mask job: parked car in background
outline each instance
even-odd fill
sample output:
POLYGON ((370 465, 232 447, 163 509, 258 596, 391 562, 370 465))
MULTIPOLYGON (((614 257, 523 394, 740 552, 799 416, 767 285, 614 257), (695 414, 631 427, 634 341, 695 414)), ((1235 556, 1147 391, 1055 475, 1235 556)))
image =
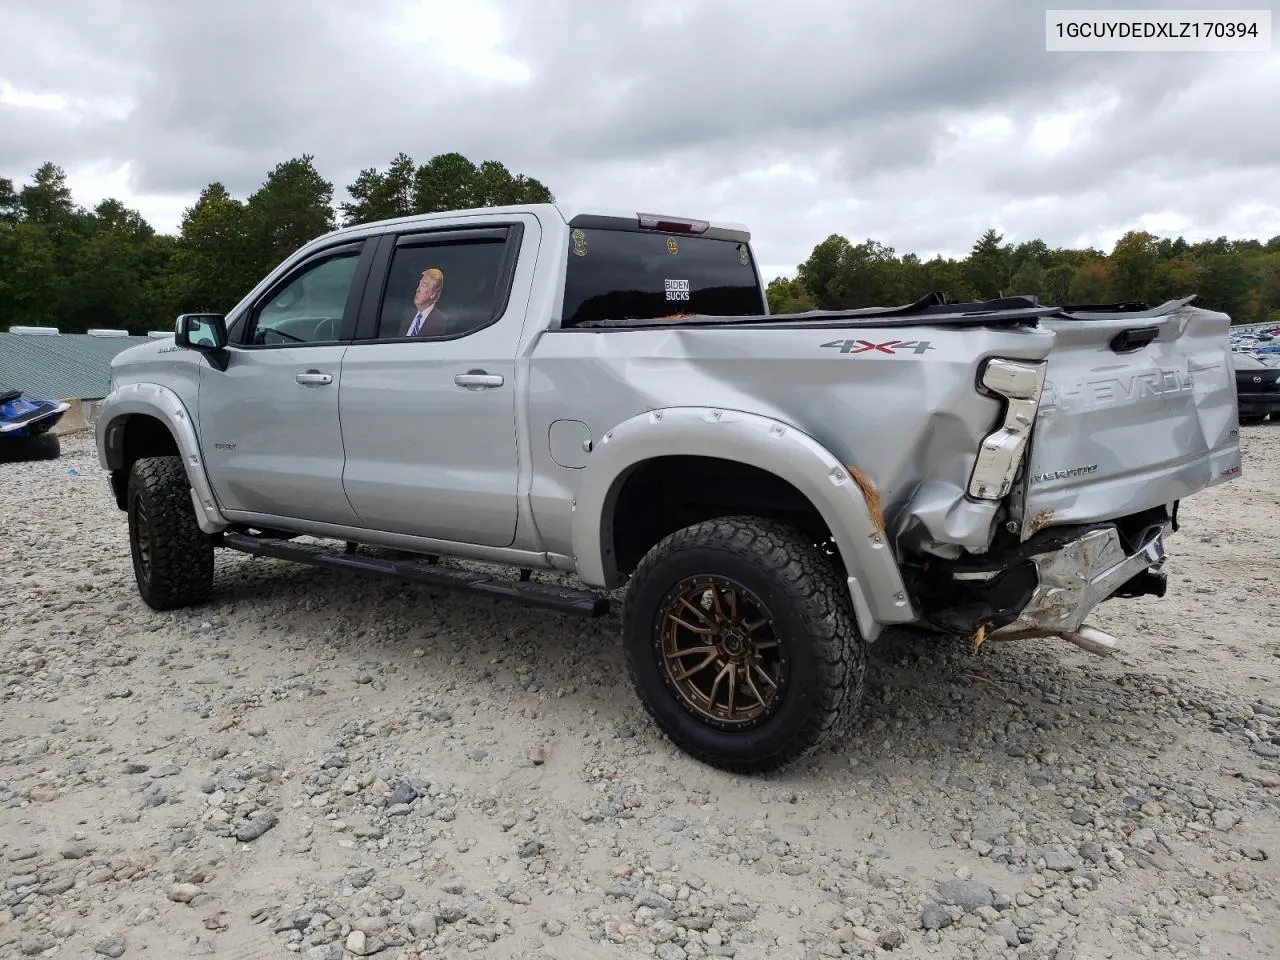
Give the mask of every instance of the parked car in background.
POLYGON ((1238 352, 1233 354, 1236 384, 1239 422, 1243 424, 1261 423, 1270 415, 1280 414, 1280 365, 1246 353, 1238 352))

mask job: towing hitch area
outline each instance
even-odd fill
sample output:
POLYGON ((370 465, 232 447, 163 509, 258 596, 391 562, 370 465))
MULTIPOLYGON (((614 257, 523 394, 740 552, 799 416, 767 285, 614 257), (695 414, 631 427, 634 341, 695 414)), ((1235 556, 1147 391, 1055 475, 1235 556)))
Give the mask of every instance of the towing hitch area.
POLYGON ((1025 606, 1012 622, 989 632, 981 627, 973 637, 975 649, 984 642, 1057 637, 1098 656, 1111 656, 1120 647, 1117 637, 1084 622, 1099 604, 1113 597, 1164 596, 1167 578, 1161 570, 1165 557, 1163 538, 1169 527, 1168 522, 1149 525, 1136 539, 1137 547, 1129 552, 1119 531, 1114 527, 1097 528, 1053 550, 1031 556, 1037 584, 1025 606))
MULTIPOLYGON (((985 634, 985 641, 1005 641, 1048 638, 1063 639, 1093 654, 1104 657, 1113 655, 1119 647, 1118 638, 1096 627, 1089 625, 1081 625, 1077 630, 1054 631, 1035 628, 1014 629, 1007 627, 985 634)), ((975 638, 976 645, 980 645, 984 640, 975 638)))

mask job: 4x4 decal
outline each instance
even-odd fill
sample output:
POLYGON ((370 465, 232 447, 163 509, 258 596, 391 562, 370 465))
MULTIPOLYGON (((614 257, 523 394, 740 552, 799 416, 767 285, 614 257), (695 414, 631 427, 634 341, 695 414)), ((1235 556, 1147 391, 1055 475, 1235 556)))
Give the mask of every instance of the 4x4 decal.
POLYGON ((832 341, 822 344, 821 348, 837 349, 843 354, 858 354, 872 352, 895 355, 902 351, 912 350, 916 355, 921 355, 930 350, 935 349, 929 341, 908 341, 892 340, 880 343, 875 343, 865 340, 853 340, 845 339, 832 341))

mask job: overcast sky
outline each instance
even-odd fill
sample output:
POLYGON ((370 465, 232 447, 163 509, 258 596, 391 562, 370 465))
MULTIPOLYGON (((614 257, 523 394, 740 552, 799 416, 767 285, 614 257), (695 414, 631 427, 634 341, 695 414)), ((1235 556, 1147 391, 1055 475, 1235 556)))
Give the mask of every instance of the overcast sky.
MULTIPOLYGON (((1145 228, 1161 235, 1267 237, 1280 233, 1280 53, 1045 53, 1045 4, 1026 0, 894 0, 877 4, 835 0, 468 0, 8 0, 0 33, 0 174, 21 182, 45 159, 63 165, 81 204, 114 195, 142 212, 160 230, 176 230, 184 207, 213 179, 243 198, 280 160, 310 152, 341 200, 355 173, 404 151, 420 161, 453 149, 537 177, 564 201, 746 222, 769 276, 790 271, 825 236, 872 237, 903 252, 962 256, 981 231, 993 226, 1012 242, 1041 237, 1052 245, 1110 245, 1126 229, 1145 228)), ((1277 2, 1201 3, 1196 8, 1270 7, 1277 2)))

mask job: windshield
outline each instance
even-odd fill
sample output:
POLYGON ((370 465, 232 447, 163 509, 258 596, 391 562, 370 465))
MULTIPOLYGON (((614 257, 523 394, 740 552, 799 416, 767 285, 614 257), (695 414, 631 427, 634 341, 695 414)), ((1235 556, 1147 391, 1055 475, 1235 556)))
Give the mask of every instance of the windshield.
POLYGON ((748 245, 732 240, 609 229, 574 229, 570 236, 562 326, 570 327, 593 320, 648 319, 690 314, 726 316, 757 315, 768 311, 748 245))

